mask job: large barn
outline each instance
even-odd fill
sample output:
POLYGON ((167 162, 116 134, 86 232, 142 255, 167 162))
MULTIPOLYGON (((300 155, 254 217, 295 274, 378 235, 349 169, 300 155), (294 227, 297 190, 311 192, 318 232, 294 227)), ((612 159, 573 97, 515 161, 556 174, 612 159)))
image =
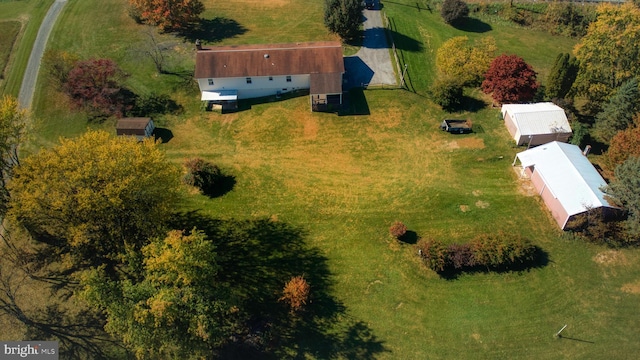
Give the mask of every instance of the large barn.
POLYGON ((527 145, 534 146, 547 143, 553 141, 567 142, 572 133, 572 131, 564 110, 561 107, 549 102, 544 103, 526 104, 506 104, 502 106, 502 115, 507 129, 518 145, 527 145))
POLYGON ((601 189, 607 185, 605 181, 578 146, 555 141, 518 153, 514 162, 514 166, 519 159, 522 166, 523 175, 529 176, 535 188, 551 212, 553 217, 562 229, 567 229, 569 221, 576 216, 589 210, 602 208, 607 212, 614 213, 617 209, 606 200, 605 195, 601 189))
POLYGON ((341 43, 328 42, 224 46, 205 49, 199 46, 196 57, 195 77, 201 91, 201 100, 221 104, 232 104, 238 100, 276 95, 298 90, 309 90, 312 110, 329 110, 342 105, 342 77, 345 71, 341 43))

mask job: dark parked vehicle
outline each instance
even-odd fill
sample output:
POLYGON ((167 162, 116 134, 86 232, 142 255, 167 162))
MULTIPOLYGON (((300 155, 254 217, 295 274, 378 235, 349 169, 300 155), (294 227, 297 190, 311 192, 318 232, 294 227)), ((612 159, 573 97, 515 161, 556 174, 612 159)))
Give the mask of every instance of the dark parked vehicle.
POLYGON ((472 124, 470 120, 447 119, 442 122, 440 126, 441 130, 446 131, 450 133, 456 133, 460 134, 467 133, 472 133, 472 124))

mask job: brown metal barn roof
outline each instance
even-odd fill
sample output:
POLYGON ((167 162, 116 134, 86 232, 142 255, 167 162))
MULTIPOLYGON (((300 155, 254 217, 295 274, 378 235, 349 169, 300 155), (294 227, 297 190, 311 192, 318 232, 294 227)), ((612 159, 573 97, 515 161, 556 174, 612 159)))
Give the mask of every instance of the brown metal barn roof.
POLYGON ((315 73, 310 75, 310 94, 338 94, 342 93, 342 73, 337 73, 315 74, 315 73))
POLYGON ((217 47, 198 51, 196 57, 195 78, 214 78, 293 75, 320 73, 344 73, 344 65, 341 44, 337 42, 318 42, 283 44, 244 45, 217 47))
POLYGON ((119 119, 117 123, 116 128, 122 130, 130 130, 145 129, 151 118, 147 117, 137 117, 133 118, 123 118, 119 119))

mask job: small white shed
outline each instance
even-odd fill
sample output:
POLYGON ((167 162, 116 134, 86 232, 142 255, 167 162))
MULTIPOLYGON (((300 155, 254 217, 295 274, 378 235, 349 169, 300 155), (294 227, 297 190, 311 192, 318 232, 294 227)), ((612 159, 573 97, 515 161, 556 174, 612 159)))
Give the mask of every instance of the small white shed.
POLYGON ((507 104, 503 105, 501 110, 505 125, 516 142, 517 145, 529 145, 534 146, 543 144, 554 141, 567 142, 572 134, 571 128, 564 110, 560 107, 550 102, 545 103, 523 104, 507 104))

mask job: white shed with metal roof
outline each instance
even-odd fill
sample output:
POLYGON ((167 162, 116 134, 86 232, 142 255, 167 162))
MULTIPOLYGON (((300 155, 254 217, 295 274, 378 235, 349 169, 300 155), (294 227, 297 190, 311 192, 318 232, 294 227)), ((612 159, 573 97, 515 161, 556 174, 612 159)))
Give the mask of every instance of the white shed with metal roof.
POLYGON ((606 200, 604 192, 600 189, 608 185, 578 146, 555 141, 521 152, 517 154, 514 164, 519 160, 523 168, 523 173, 529 176, 534 186, 551 212, 553 217, 562 229, 566 228, 569 221, 575 216, 590 210, 604 207, 614 209, 618 209, 606 200))
POLYGON ((567 142, 572 133, 571 128, 564 110, 560 107, 550 102, 526 104, 507 104, 503 105, 501 110, 505 125, 512 136, 518 145, 528 145, 533 146, 547 143, 553 141, 567 142))

